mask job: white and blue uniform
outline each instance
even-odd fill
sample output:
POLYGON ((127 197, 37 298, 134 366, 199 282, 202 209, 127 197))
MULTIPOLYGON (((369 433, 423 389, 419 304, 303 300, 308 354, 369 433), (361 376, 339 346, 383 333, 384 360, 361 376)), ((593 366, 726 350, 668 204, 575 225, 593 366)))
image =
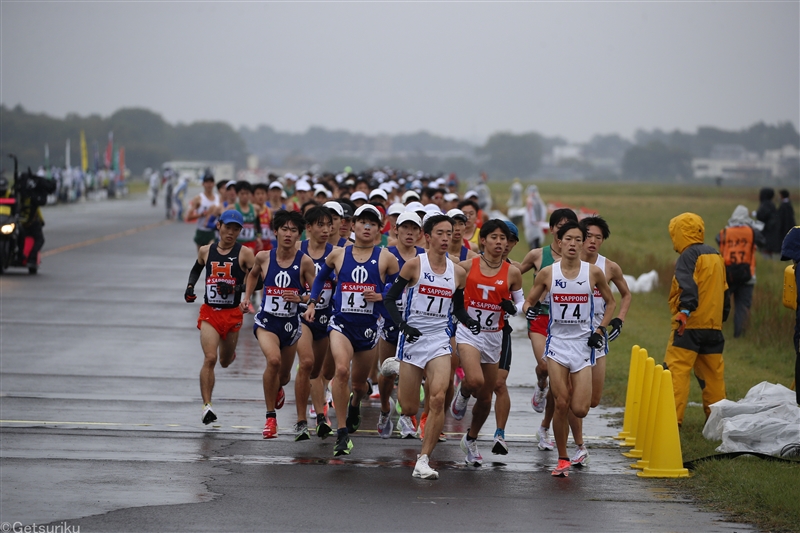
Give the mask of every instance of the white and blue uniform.
POLYGON ((282 296, 287 293, 301 294, 306 290, 300 279, 300 266, 304 254, 298 250, 292 263, 288 268, 282 268, 278 263, 276 256, 277 249, 269 250, 270 258, 269 265, 264 280, 263 295, 261 308, 254 319, 254 334, 261 328, 273 333, 278 337, 281 348, 295 344, 300 338, 301 333, 297 303, 286 301, 282 296))
MULTIPOLYGON (((606 303, 596 286, 593 289, 594 315, 593 329, 596 329, 601 323, 605 314, 606 303)), ((606 269, 606 258, 603 256, 598 254, 595 264, 605 275, 606 269)), ((608 352, 608 343, 606 338, 603 349, 597 350, 595 352, 595 357, 597 358, 604 357, 608 352)))
MULTIPOLYGON (((310 328, 312 335, 314 341, 322 339, 328 336, 328 331, 327 327, 331 314, 331 304, 335 285, 335 281, 331 280, 325 280, 324 287, 319 296, 318 301, 315 306, 315 316, 314 321, 310 323, 301 317, 302 322, 310 328)), ((326 243, 325 250, 322 257, 317 259, 311 258, 315 266, 315 275, 319 273, 327 257, 333 249, 333 245, 326 243)), ((310 256, 308 252, 308 240, 301 242, 300 252, 310 256)), ((307 291, 310 292, 311 288, 307 287, 307 291)))
POLYGON ((406 322, 420 331, 423 335, 415 343, 407 343, 405 334, 400 334, 396 354, 396 358, 424 369, 429 361, 440 356, 450 355, 452 351, 450 339, 449 325, 452 312, 452 298, 456 288, 454 263, 446 257, 446 268, 443 274, 434 273, 429 262, 427 253, 419 254, 420 268, 419 279, 415 285, 407 287, 404 298, 405 304, 403 315, 406 322))
POLYGON ((363 293, 367 290, 383 293, 384 283, 381 279, 379 266, 380 248, 375 246, 369 259, 360 264, 353 258, 353 247, 345 247, 341 269, 338 273, 338 282, 333 300, 334 306, 327 331, 335 330, 348 338, 355 352, 366 351, 375 347, 378 339, 378 319, 381 315, 383 306, 382 302, 370 302, 365 299, 363 293))
POLYGON ((594 309, 593 289, 590 285, 590 264, 581 260, 579 275, 574 279, 566 279, 562 272, 561 262, 552 263, 552 279, 550 289, 550 308, 548 328, 544 357, 552 359, 574 373, 588 366, 595 365, 595 350, 587 345, 588 340, 593 331, 594 309))
MULTIPOLYGON (((379 330, 381 338, 385 341, 393 345, 397 345, 398 341, 398 330, 387 311, 382 314, 382 319, 379 330)), ((391 246, 386 249, 397 258, 399 265, 401 271, 406 261, 401 255, 396 246, 391 246)), ((404 298, 401 297, 396 303, 398 310, 401 314, 404 312, 404 298)), ((425 249, 418 246, 415 249, 415 257, 425 253, 425 249)))

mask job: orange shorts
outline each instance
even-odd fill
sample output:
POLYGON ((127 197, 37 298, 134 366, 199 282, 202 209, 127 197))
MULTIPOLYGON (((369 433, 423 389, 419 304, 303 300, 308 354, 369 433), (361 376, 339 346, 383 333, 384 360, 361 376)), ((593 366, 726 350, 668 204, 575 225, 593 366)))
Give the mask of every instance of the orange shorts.
POLYGON ((549 315, 540 315, 534 320, 528 321, 529 325, 528 331, 530 332, 539 334, 543 336, 547 336, 547 333, 549 321, 549 315))
POLYGON ((200 309, 197 325, 198 330, 201 328, 201 322, 205 321, 211 325, 218 333, 224 341, 229 333, 238 332, 243 324, 243 314, 239 307, 223 309, 214 308, 204 303, 200 309))

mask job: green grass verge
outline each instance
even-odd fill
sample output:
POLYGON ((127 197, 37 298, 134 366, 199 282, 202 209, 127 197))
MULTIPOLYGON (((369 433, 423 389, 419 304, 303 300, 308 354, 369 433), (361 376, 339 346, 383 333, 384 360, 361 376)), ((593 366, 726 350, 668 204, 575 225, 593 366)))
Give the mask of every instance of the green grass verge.
MULTIPOLYGON (((636 344, 647 350, 658 364, 663 361, 671 326, 667 297, 677 255, 673 248, 668 232, 669 219, 681 213, 691 211, 701 216, 705 223, 705 243, 716 247, 714 237, 724 226, 736 206, 742 204, 753 210, 757 205, 758 189, 680 185, 552 183, 537 184, 545 202, 556 202, 598 213, 607 220, 612 234, 600 252, 618 263, 625 273, 636 277, 651 270, 658 271, 660 285, 654 292, 635 294, 621 337, 611 345, 602 404, 612 406, 624 406, 631 346, 636 344)), ((729 518, 753 523, 762 529, 778 531, 800 531, 800 463, 787 465, 740 457, 730 461, 713 461, 701 464, 690 479, 668 481, 673 487, 687 491, 708 508, 725 513, 729 518)), ((757 278, 749 326, 743 338, 733 339, 732 317, 724 328, 726 343, 724 354, 727 397, 735 401, 742 398, 750 388, 763 381, 790 386, 793 379, 795 354, 792 343, 794 313, 781 305, 784 264, 759 257, 757 261, 757 278)), ((681 433, 682 453, 686 461, 715 454, 719 441, 707 441, 701 434, 705 421, 702 407, 688 407, 681 433)), ((504 206, 509 194, 508 183, 491 183, 495 206, 504 206)), ((692 380, 689 402, 701 403, 699 386, 692 380)), ((527 251, 524 241, 511 254, 519 261, 527 251)), ((525 274, 524 280, 525 291, 532 285, 532 276, 525 274)))

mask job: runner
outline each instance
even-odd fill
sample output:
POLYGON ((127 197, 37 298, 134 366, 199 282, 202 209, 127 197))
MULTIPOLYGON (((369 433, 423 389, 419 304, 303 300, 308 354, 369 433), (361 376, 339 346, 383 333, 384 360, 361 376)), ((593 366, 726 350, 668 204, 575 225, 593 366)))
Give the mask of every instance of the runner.
MULTIPOLYGON (((554 445, 548 433, 554 412, 554 405, 548 382, 547 364, 544 360, 544 355, 549 317, 548 311, 549 307, 547 293, 542 297, 540 312, 536 319, 529 321, 528 334, 537 363, 536 372, 537 380, 531 402, 534 411, 539 413, 544 412, 544 417, 537 432, 539 450, 554 450, 554 445)), ((534 281, 537 272, 559 260, 561 257, 555 240, 551 245, 529 251, 523 259, 520 270, 523 274, 534 268, 534 281)), ((553 235, 568 221, 578 222, 575 212, 567 208, 556 209, 551 215, 549 222, 550 234, 553 235)))
POLYGON ((464 232, 467 226, 468 218, 462 210, 456 208, 450 210, 446 213, 453 221, 453 230, 452 239, 448 249, 448 253, 454 260, 463 261, 479 255, 464 245, 464 232))
MULTIPOLYGON (((283 406, 285 395, 283 388, 289 381, 297 343, 301 334, 298 311, 298 305, 302 300, 300 293, 305 291, 304 284, 311 285, 314 280, 314 264, 312 259, 295 247, 305 223, 299 212, 280 210, 273 215, 273 230, 276 234, 278 247, 272 250, 259 252, 255 258, 255 265, 247 278, 245 297, 241 304, 242 312, 248 309, 249 299, 258 283, 260 274, 265 279, 261 308, 255 317, 253 331, 268 362, 262 378, 266 408, 266 420, 262 435, 265 440, 278 437, 278 428, 275 410, 283 406)), ((295 427, 295 440, 309 439, 304 407, 295 427)))
POLYGON ((194 240, 198 248, 208 244, 215 240, 215 231, 217 218, 221 211, 220 198, 215 189, 214 176, 206 172, 202 180, 203 192, 191 200, 186 215, 187 220, 192 220, 196 219, 196 228, 194 240))
POLYGON ((323 204, 323 206, 329 209, 332 217, 332 227, 327 241, 334 246, 345 247, 353 244, 346 239, 340 237, 339 231, 343 223, 344 211, 343 205, 339 202, 335 201, 328 201, 323 204))
POLYGON ((253 186, 247 180, 243 180, 236 183, 236 191, 238 199, 229 209, 235 209, 241 213, 244 221, 244 225, 237 241, 256 252, 263 250, 263 245, 261 237, 261 228, 257 210, 252 201, 253 186))
MULTIPOLYGON (((510 398, 506 384, 510 368, 512 356, 511 345, 511 333, 513 329, 506 318, 502 333, 501 355, 497 375, 497 380, 494 388, 495 402, 494 406, 496 423, 492 453, 498 455, 508 455, 508 450, 504 430, 509 417, 511 405, 510 398)), ((507 242, 506 247, 502 256, 502 260, 511 264, 515 264, 507 258, 511 251, 519 241, 519 234, 517 226, 513 222, 505 221, 511 234, 507 242)), ((521 312, 521 302, 516 311, 521 312)))
MULTIPOLYGON (((326 280, 316 305, 315 321, 309 323, 302 316, 302 334, 297 346, 299 364, 295 380, 295 392, 298 420, 303 420, 310 393, 314 410, 316 416, 316 434, 324 440, 333 432, 326 414, 324 383, 319 374, 329 348, 328 326, 331 310, 330 304, 333 296, 334 285, 331 280, 326 280), (319 389, 316 394, 311 394, 315 386, 319 389)), ((315 266, 315 275, 320 271, 325 260, 334 248, 329 241, 329 237, 333 232, 332 222, 333 210, 328 207, 317 206, 309 209, 305 216, 307 240, 300 242, 300 250, 311 258, 315 266)), ((304 428, 298 427, 295 436, 296 440, 305 440, 304 428)), ((337 202, 330 202, 340 209, 337 202)), ((306 290, 310 292, 310 285, 306 290)))
POLYGON ((561 261, 544 268, 538 274, 523 307, 529 320, 535 320, 541 307, 540 299, 549 289, 551 301, 545 355, 555 408, 553 426, 559 457, 557 467, 552 471, 553 476, 568 477, 571 460, 567 454, 567 440, 569 431, 568 416, 570 409, 577 418, 584 418, 588 412, 592 394, 592 379, 591 368, 594 364, 596 351, 601 350, 605 344, 606 331, 616 304, 602 269, 580 260, 580 254, 586 232, 575 221, 568 221, 556 232, 556 244, 563 255, 561 261), (595 327, 593 290, 594 286, 598 289, 606 305, 606 312, 600 324, 595 327))
POLYGON ((458 203, 457 208, 463 212, 467 218, 466 226, 463 231, 464 239, 469 242, 474 252, 477 251, 480 235, 480 228, 477 223, 478 219, 479 207, 475 200, 469 199, 465 197, 465 199, 458 203))
POLYGON ((248 272, 253 266, 255 259, 251 250, 243 247, 236 241, 243 224, 241 213, 232 210, 222 213, 217 224, 220 237, 219 241, 199 247, 196 261, 190 273, 185 294, 185 301, 190 304, 196 300, 194 288, 204 268, 206 272, 204 302, 200 309, 197 326, 200 331, 200 341, 204 356, 204 362, 200 372, 200 388, 203 401, 202 422, 208 424, 217 420, 211 401, 215 380, 214 369, 218 359, 222 368, 227 368, 236 357, 235 351, 243 316, 240 307, 241 288, 248 272))
POLYGON ((502 343, 502 329, 505 323, 503 313, 516 314, 516 304, 523 302, 521 274, 518 269, 502 260, 510 233, 507 225, 501 220, 493 219, 484 224, 480 232, 480 243, 485 255, 461 262, 467 273, 465 292, 465 304, 470 317, 478 324, 478 334, 462 322, 456 329, 457 348, 464 374, 464 378, 455 392, 450 411, 457 420, 461 420, 466 413, 470 396, 475 396, 477 400, 473 408, 470 427, 461 440, 461 447, 466 456, 466 463, 478 466, 482 465, 482 457, 477 446, 477 437, 491 409, 492 394, 496 383, 502 343))
MULTIPOLYGON (((397 245, 387 248, 397 259, 400 270, 406 262, 422 253, 426 250, 415 245, 422 230, 422 222, 415 212, 404 212, 397 217, 396 231, 397 235, 397 245)), ((378 386, 381 410, 377 426, 379 435, 385 439, 390 437, 393 429, 393 424, 391 420, 391 394, 394 387, 395 375, 386 376, 383 372, 378 377, 378 386)), ((396 353, 399 335, 395 320, 388 313, 388 307, 387 312, 382 318, 380 325, 380 338, 378 342, 378 366, 382 366, 384 362, 396 353)), ((399 429, 401 438, 413 438, 416 432, 416 428, 408 416, 404 416, 400 418, 399 429)), ((403 310, 402 293, 397 299, 395 306, 402 316, 403 310)))
MULTIPOLYGON (((401 361, 398 397, 403 413, 416 413, 419 408, 419 388, 424 374, 428 388, 426 402, 429 406, 428 428, 412 474, 415 478, 438 479, 438 472, 430 467, 429 461, 444 424, 445 393, 451 380, 449 356, 452 350, 448 328, 454 303, 460 321, 480 331, 480 326, 464 310, 464 291, 466 271, 447 257, 447 249, 452 237, 452 220, 445 215, 433 215, 425 222, 424 231, 429 251, 407 261, 388 294, 386 306, 401 332, 395 357, 401 361), (396 303, 406 287, 405 304, 402 314, 396 303)), ((417 216, 406 212, 403 216, 417 216)))
MULTIPOLYGON (((619 336, 631 302, 631 293, 618 264, 599 254, 600 247, 610 235, 610 230, 605 220, 598 216, 582 218, 580 225, 586 232, 586 239, 581 250, 581 260, 597 266, 604 272, 607 282, 615 285, 620 293, 620 305, 617 317, 610 321, 608 332, 608 342, 613 341, 619 336)), ((592 368, 592 393, 590 407, 593 408, 599 405, 603 392, 608 344, 603 349, 596 351, 595 364, 592 368)), ((580 466, 588 464, 589 460, 589 455, 584 444, 582 429, 582 419, 574 416, 570 411, 569 422, 577 449, 571 460, 571 465, 580 466)), ((594 303, 594 325, 600 325, 605 313, 605 303, 599 291, 595 288, 593 293, 594 303)))
POLYGON ((328 329, 330 336, 330 347, 336 368, 332 389, 334 402, 336 406, 338 428, 334 456, 349 454, 353 447, 349 434, 357 431, 361 422, 360 401, 368 393, 366 381, 374 355, 377 342, 377 322, 382 306, 384 283, 392 281, 399 270, 397 260, 391 253, 372 244, 381 227, 380 213, 374 206, 364 205, 355 211, 355 242, 353 246, 333 250, 328 256, 314 282, 308 308, 303 318, 310 323, 315 319, 315 309, 326 280, 335 272, 338 285, 334 297, 334 306, 328 329), (352 393, 348 385, 352 376, 352 393), (341 412, 347 405, 347 415, 341 412))

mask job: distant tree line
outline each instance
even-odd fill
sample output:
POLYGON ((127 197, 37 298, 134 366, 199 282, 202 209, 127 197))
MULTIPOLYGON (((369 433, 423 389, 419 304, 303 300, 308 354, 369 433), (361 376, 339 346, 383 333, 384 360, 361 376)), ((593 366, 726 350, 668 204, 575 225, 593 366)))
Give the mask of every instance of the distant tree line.
MULTIPOLYGON (((437 172, 456 172, 459 176, 468 177, 484 172, 497 179, 530 178, 540 172, 555 147, 570 144, 561 137, 547 137, 534 132, 516 134, 507 132, 495 133, 480 147, 465 141, 434 135, 424 131, 410 134, 374 136, 315 127, 299 134, 279 132, 268 126, 235 130, 225 122, 200 122, 171 125, 158 114, 142 108, 121 109, 109 117, 69 115, 62 119, 26 112, 20 105, 10 109, 0 105, 0 152, 15 153, 23 164, 35 167, 43 163, 44 144, 49 143, 51 164, 62 166, 65 158, 64 147, 67 138, 71 138, 71 158, 73 166, 80 163, 79 133, 85 131, 91 167, 96 145, 102 157, 109 131, 113 131, 115 143, 125 146, 127 166, 137 175, 146 167, 158 168, 164 161, 179 159, 232 161, 241 169, 250 153, 257 155, 263 166, 309 167, 318 163, 323 169, 337 171, 349 166, 357 170, 373 165, 437 172)), ((591 179, 673 180, 676 176, 691 177, 691 158, 707 157, 715 145, 739 145, 758 154, 788 145, 800 146, 800 136, 791 122, 774 125, 759 123, 740 131, 729 131, 711 127, 699 127, 696 133, 637 130, 633 142, 616 134, 596 135, 582 146, 582 158, 559 161, 557 165, 591 179)))

